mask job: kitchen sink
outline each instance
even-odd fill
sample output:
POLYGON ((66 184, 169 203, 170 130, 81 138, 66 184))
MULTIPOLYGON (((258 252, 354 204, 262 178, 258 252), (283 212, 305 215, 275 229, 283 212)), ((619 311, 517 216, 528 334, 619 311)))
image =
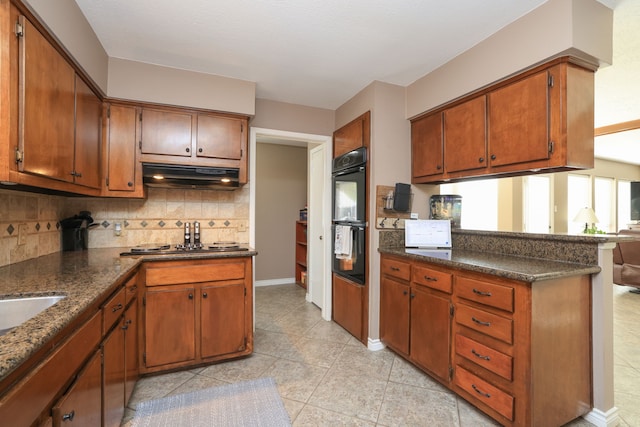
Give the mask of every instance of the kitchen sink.
POLYGON ((4 335, 12 329, 32 318, 47 308, 62 300, 66 296, 44 296, 40 297, 28 297, 0 300, 0 335, 4 335))

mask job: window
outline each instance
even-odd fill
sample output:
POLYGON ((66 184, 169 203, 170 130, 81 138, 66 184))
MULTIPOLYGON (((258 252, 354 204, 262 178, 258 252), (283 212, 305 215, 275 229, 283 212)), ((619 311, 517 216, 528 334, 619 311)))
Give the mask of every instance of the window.
POLYGON ((615 215, 614 213, 615 207, 614 201, 615 199, 615 193, 614 180, 610 178, 595 177, 594 182, 595 203, 594 210, 599 221, 597 225, 597 228, 606 232, 615 232, 615 215))
POLYGON ((497 230, 498 222, 498 183, 496 179, 490 179, 486 180, 481 180, 449 184, 442 184, 440 187, 440 194, 457 194, 462 196, 461 221, 461 228, 469 229, 488 230, 497 230))
POLYGON ((577 234, 582 232, 585 224, 572 221, 581 208, 588 207, 592 207, 591 201, 590 180, 589 175, 568 174, 568 210, 567 214, 568 226, 567 228, 569 233, 577 234))
POLYGON ((525 176, 523 180, 524 224, 524 231, 535 233, 549 233, 551 229, 550 177, 542 175, 525 176))

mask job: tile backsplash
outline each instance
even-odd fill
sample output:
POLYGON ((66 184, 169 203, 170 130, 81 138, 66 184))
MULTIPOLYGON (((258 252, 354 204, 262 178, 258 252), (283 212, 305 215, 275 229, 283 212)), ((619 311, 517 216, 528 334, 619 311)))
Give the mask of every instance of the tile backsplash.
POLYGON ((148 243, 165 243, 174 244, 183 242, 183 223, 199 221, 201 226, 201 241, 208 244, 217 241, 234 241, 245 244, 249 243, 249 184, 242 188, 234 191, 193 190, 149 188, 147 200, 127 199, 53 196, 0 189, 0 266, 18 262, 59 251, 61 250, 61 234, 59 221, 83 211, 89 211, 96 225, 89 230, 89 248, 133 246, 148 243), (118 237, 115 230, 116 223, 120 224, 122 231, 118 237))

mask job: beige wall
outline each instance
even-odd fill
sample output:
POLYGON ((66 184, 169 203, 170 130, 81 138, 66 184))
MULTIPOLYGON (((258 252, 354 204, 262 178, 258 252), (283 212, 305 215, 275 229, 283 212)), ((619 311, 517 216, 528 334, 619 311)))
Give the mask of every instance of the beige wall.
POLYGON ((110 58, 108 74, 108 96, 114 98, 130 99, 157 103, 192 107, 250 115, 255 114, 255 92, 256 84, 253 82, 202 73, 114 58, 110 58))
POLYGON ((304 133, 318 135, 332 135, 334 130, 335 112, 331 110, 305 106, 263 99, 256 99, 255 108, 255 115, 250 122, 250 126, 255 127, 300 133, 304 133))
POLYGON ((595 64, 602 63, 610 64, 612 59, 612 39, 613 11, 595 0, 550 0, 538 8, 514 22, 432 72, 421 78, 407 87, 406 116, 410 118, 502 79, 550 58, 570 53, 595 64))
POLYGON ((257 281, 292 279, 295 273, 295 221, 299 219, 299 210, 304 208, 307 203, 307 148, 264 143, 258 143, 256 147, 255 246, 259 254, 255 259, 255 277, 257 281))

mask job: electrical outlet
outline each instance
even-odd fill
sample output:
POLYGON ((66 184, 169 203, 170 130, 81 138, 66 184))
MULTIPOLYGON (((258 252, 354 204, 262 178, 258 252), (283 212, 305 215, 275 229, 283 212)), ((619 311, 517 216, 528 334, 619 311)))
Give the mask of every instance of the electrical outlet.
POLYGON ((115 222, 114 225, 114 232, 115 236, 122 236, 122 223, 120 222, 115 222))
POLYGON ((417 219, 419 218, 419 214, 417 213, 411 213, 410 216, 411 219, 417 219))
POLYGON ((27 225, 28 224, 24 223, 18 225, 18 245, 25 245, 27 241, 27 225))

